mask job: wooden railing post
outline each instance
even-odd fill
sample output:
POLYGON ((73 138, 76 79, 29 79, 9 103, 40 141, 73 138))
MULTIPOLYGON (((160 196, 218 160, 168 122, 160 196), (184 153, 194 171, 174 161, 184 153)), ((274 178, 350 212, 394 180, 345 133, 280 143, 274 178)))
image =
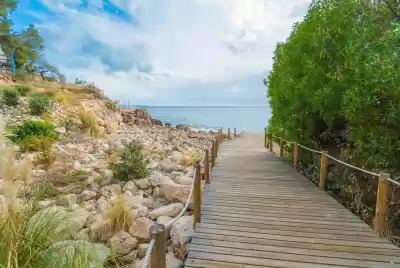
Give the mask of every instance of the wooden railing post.
POLYGON ((152 236, 155 241, 151 254, 150 265, 150 267, 157 268, 166 268, 166 242, 165 238, 166 236, 165 232, 165 228, 163 225, 159 224, 155 224, 150 228, 150 232, 152 236))
POLYGON ((219 137, 216 137, 215 144, 215 158, 217 158, 219 149, 219 137))
POLYGON ((209 169, 210 171, 209 166, 209 150, 207 149, 206 148, 205 153, 204 165, 205 173, 205 183, 208 184, 210 183, 210 174, 209 169))
POLYGON ((234 130, 233 138, 236 139, 237 134, 236 129, 235 127, 234 130))
POLYGON ((377 194, 376 209, 374 225, 374 228, 378 235, 382 237, 385 235, 385 230, 387 221, 387 217, 389 205, 389 181, 388 183, 389 174, 382 172, 380 174, 377 194))
POLYGON ((269 138, 269 151, 272 152, 273 150, 273 144, 272 133, 271 136, 269 138))
POLYGON ((195 165, 195 172, 194 191, 194 202, 193 207, 194 205, 194 228, 201 220, 201 188, 200 169, 200 165, 201 164, 197 163, 195 165))
POLYGON ((268 146, 268 134, 265 130, 264 132, 264 147, 267 148, 268 146))
POLYGON ((325 188, 326 181, 327 163, 327 152, 322 150, 321 157, 320 173, 319 188, 320 190, 324 190, 325 188))
POLYGON ((293 161, 293 166, 296 170, 298 168, 299 156, 299 147, 297 142, 295 142, 294 145, 293 161))
POLYGON ((231 138, 230 128, 228 128, 228 135, 227 133, 228 136, 227 137, 229 141, 231 138))
POLYGON ((220 141, 220 145, 224 140, 223 135, 223 131, 221 127, 220 130, 220 136, 219 134, 220 141))
POLYGON ((212 167, 213 168, 215 167, 216 151, 216 142, 217 144, 216 140, 214 141, 213 141, 211 153, 212 167))
POLYGON ((282 157, 283 156, 284 148, 284 143, 282 139, 280 141, 280 151, 279 156, 282 157))

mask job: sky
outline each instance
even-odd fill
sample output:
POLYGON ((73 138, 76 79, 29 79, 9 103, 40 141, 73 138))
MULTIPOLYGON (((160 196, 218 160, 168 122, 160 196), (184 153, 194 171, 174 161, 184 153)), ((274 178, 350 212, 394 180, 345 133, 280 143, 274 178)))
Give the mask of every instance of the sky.
POLYGON ((15 28, 19 29, 32 23, 36 25, 45 41, 45 57, 72 81, 77 78, 93 82, 112 98, 118 100, 129 100, 135 103, 145 105, 267 105, 263 80, 272 68, 273 54, 277 42, 283 41, 288 37, 294 22, 301 20, 306 12, 311 0, 20 0, 18 8, 12 16, 15 28))

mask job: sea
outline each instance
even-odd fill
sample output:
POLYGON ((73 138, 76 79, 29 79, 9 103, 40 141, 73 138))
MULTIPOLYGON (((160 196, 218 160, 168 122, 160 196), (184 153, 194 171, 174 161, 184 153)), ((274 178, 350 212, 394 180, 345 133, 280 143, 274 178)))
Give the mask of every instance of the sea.
POLYGON ((141 106, 141 108, 146 108, 154 119, 160 120, 164 123, 169 123, 172 125, 183 124, 193 129, 208 130, 214 130, 221 127, 225 129, 230 128, 236 128, 238 134, 241 131, 260 133, 264 131, 271 114, 269 106, 141 106))

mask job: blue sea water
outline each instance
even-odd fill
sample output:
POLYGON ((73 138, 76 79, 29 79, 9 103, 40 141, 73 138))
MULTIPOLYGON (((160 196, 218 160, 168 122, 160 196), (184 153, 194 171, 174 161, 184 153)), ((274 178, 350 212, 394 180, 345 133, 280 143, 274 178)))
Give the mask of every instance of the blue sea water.
POLYGON ((217 129, 219 126, 225 129, 230 128, 236 128, 238 133, 241 131, 258 132, 263 132, 264 128, 267 124, 270 114, 270 108, 267 106, 149 106, 145 107, 153 118, 160 120, 164 123, 170 123, 173 125, 180 124, 184 124, 190 127, 198 129, 217 129))

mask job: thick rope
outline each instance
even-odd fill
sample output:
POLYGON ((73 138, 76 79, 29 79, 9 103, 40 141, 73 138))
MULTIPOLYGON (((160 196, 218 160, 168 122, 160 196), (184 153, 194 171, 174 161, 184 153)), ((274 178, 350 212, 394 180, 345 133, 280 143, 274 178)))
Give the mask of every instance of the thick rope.
POLYGON ((307 147, 300 144, 298 144, 298 146, 307 150, 318 154, 322 154, 322 151, 318 151, 307 147))
MULTIPOLYGON (((186 211, 191 201, 194 189, 194 184, 196 173, 196 167, 193 168, 193 173, 191 187, 189 195, 185 205, 179 215, 178 215, 167 224, 165 226, 166 229, 178 220, 186 211)), ((147 268, 149 265, 150 258, 151 254, 155 241, 156 240, 152 239, 146 252, 143 263, 142 268, 147 268)), ((201 166, 204 162, 206 156, 206 152, 204 151, 202 160, 200 162, 200 169, 201 167, 201 166)))

